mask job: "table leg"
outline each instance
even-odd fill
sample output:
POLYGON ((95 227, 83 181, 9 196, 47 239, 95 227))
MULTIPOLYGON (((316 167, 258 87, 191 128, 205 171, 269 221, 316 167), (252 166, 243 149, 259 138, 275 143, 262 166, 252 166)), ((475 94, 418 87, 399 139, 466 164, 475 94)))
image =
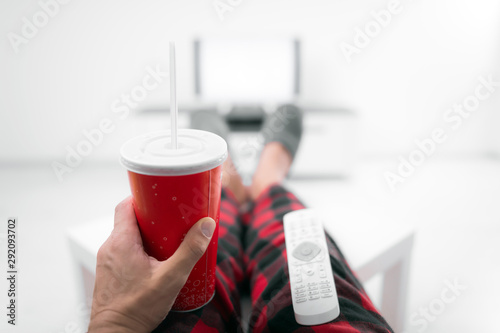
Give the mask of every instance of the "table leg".
POLYGON ((395 332, 403 332, 405 327, 407 300, 411 254, 413 243, 413 237, 409 238, 401 252, 400 251, 401 256, 397 263, 385 271, 383 279, 382 301, 381 310, 382 313, 395 332))

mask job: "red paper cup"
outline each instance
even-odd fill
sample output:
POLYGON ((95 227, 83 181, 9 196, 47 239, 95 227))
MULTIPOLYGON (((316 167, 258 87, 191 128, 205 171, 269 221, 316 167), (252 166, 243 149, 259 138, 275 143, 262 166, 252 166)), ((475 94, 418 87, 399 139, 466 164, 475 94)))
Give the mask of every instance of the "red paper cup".
POLYGON ((193 311, 209 303, 215 293, 215 275, 217 254, 219 213, 220 209, 222 164, 227 157, 227 144, 222 138, 212 133, 198 130, 180 129, 178 133, 178 149, 171 149, 170 131, 152 133, 139 136, 126 142, 121 149, 121 162, 127 168, 132 193, 135 212, 138 222, 145 250, 150 255, 161 261, 168 259, 178 248, 189 229, 200 219, 208 216, 215 220, 216 226, 211 242, 205 253, 194 267, 172 308, 173 311, 193 311))

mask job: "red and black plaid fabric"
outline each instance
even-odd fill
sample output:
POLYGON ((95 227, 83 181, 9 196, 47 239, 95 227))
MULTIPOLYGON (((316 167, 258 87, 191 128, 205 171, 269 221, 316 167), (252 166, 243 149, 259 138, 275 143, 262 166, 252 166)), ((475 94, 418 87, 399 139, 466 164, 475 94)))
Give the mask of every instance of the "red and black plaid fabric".
POLYGON ((245 323, 250 332, 394 332, 374 306, 356 277, 349 267, 343 255, 331 237, 327 234, 327 241, 341 312, 339 317, 330 323, 314 326, 300 326, 295 320, 292 304, 283 227, 283 216, 287 213, 304 207, 296 197, 281 186, 276 185, 267 189, 250 208, 247 213, 240 215, 237 201, 229 191, 223 189, 219 227, 219 241, 217 271, 216 295, 210 303, 201 309, 186 313, 171 313, 154 332, 243 332, 240 308, 240 292, 249 286, 252 308, 249 323, 245 323))
POLYGON ((245 288, 244 267, 243 259, 244 253, 242 244, 243 228, 239 215, 239 205, 235 198, 230 191, 223 189, 220 209, 219 226, 219 239, 217 257, 216 282, 216 293, 212 301, 200 309, 190 312, 170 312, 164 321, 156 328, 153 332, 198 332, 202 333, 221 332, 242 332, 240 301, 240 291, 245 288))

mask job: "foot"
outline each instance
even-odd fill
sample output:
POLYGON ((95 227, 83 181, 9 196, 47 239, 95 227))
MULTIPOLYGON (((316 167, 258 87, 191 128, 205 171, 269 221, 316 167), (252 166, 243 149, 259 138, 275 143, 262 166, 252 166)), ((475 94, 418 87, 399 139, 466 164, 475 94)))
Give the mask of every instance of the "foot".
MULTIPOLYGON (((192 114, 191 119, 191 128, 211 132, 220 136, 227 142, 227 138, 229 134, 229 128, 223 117, 214 110, 208 111, 198 111, 192 114)), ((223 164, 222 186, 230 190, 234 195, 240 204, 242 204, 248 201, 248 196, 247 191, 242 182, 242 180, 235 167, 230 156, 227 159, 223 164)))
POLYGON ((253 177, 251 186, 249 188, 249 193, 252 200, 256 200, 265 189, 274 184, 281 184, 287 175, 292 163, 292 157, 289 151, 285 147, 285 146, 278 142, 269 142, 264 148, 260 157, 259 163, 253 177))
POLYGON ((242 180, 234 165, 230 156, 226 160, 223 164, 222 186, 230 190, 233 194, 239 203, 239 204, 243 204, 249 200, 248 192, 246 188, 243 184, 242 180))
POLYGON ((202 110, 191 113, 191 128, 196 129, 207 131, 218 135, 223 138, 226 142, 229 134, 229 128, 226 122, 222 116, 214 110, 202 110))
POLYGON ((303 113, 298 107, 288 104, 280 107, 273 113, 267 117, 262 128, 261 133, 264 139, 265 144, 272 142, 279 142, 284 146, 291 156, 293 161, 298 149, 302 134, 303 128, 303 113))
POLYGON ((252 200, 257 199, 263 191, 273 184, 281 184, 288 173, 298 148, 302 134, 302 111, 293 105, 284 105, 278 109, 266 119, 261 132, 265 145, 260 157, 258 165, 253 177, 251 186, 249 188, 249 193, 252 200))

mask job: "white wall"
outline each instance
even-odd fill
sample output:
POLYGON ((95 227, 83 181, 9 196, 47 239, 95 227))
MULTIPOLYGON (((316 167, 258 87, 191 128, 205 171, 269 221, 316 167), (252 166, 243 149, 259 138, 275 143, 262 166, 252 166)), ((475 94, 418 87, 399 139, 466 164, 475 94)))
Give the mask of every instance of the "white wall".
MULTIPOLYGON (((160 64, 166 69, 168 65, 168 40, 174 39, 178 42, 179 103, 193 100, 191 40, 195 37, 208 37, 216 35, 249 36, 270 35, 300 37, 303 42, 303 101, 327 105, 352 107, 358 112, 360 121, 360 149, 364 154, 373 155, 405 153, 414 148, 414 139, 428 136, 433 128, 442 125, 443 111, 473 92, 479 75, 487 75, 498 69, 500 34, 500 4, 494 0, 425 0, 401 1, 402 10, 380 34, 348 64, 339 47, 341 42, 352 42, 356 25, 361 28, 372 19, 369 12, 386 8, 389 1, 293 0, 282 1, 244 0, 220 22, 211 1, 178 0, 162 1, 73 1, 60 7, 60 12, 15 54, 7 37, 8 32, 21 33, 22 17, 30 18, 41 9, 37 1, 20 0, 14 1, 0 0, 0 35, 4 37, 0 43, 0 161, 16 161, 38 159, 46 161, 64 158, 66 145, 74 146, 83 138, 81 130, 96 127, 103 117, 109 117, 117 127, 88 159, 98 159, 115 154, 122 141, 144 128, 134 124, 134 115, 122 121, 111 112, 111 103, 140 82, 145 74, 144 67, 160 64)), ((484 102, 442 148, 444 152, 474 154, 500 149, 499 136, 495 131, 500 119, 496 115, 500 101, 497 95, 484 102)), ((141 107, 168 103, 168 81, 142 102, 141 107)))

